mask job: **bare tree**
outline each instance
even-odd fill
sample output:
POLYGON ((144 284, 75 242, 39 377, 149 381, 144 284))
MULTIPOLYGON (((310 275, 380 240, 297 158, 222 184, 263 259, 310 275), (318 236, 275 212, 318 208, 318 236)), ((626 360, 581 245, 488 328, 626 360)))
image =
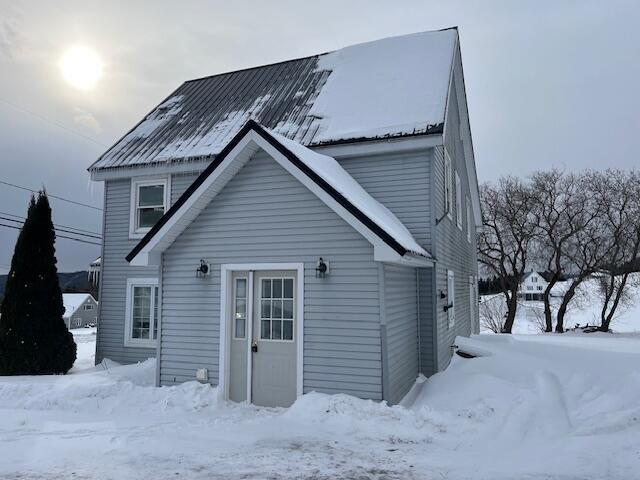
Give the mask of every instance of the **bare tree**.
POLYGON ((582 175, 566 174, 559 170, 555 169, 550 171, 536 172, 531 177, 532 198, 535 205, 533 212, 540 233, 536 240, 534 249, 537 262, 545 267, 548 283, 543 293, 544 311, 544 330, 550 333, 553 329, 553 319, 550 301, 552 290, 570 265, 569 249, 575 247, 577 238, 598 216, 598 211, 589 195, 588 183, 582 175))
POLYGON ((607 170, 605 173, 594 177, 594 189, 601 206, 601 223, 607 235, 605 239, 608 243, 605 256, 601 265, 598 277, 598 285, 602 298, 603 303, 600 314, 600 325, 599 330, 607 332, 619 306, 630 300, 628 293, 631 275, 637 268, 637 262, 640 255, 640 174, 634 171, 629 173, 617 170, 607 170))
POLYGON ((479 261, 498 277, 501 291, 504 296, 507 309, 501 329, 502 333, 511 333, 517 310, 517 295, 519 282, 527 267, 527 256, 537 231, 535 217, 532 212, 534 207, 530 187, 517 178, 511 177, 502 177, 496 185, 484 184, 480 190, 483 215, 483 231, 479 238, 479 261))
POLYGON ((483 329, 496 333, 500 333, 502 332, 507 311, 506 305, 501 295, 497 295, 492 297, 487 297, 483 299, 479 306, 479 312, 480 324, 483 329))

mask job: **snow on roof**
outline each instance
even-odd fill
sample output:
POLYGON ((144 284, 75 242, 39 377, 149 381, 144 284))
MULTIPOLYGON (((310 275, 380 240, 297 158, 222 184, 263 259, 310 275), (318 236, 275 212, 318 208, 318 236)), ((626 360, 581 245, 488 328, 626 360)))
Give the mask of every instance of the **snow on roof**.
POLYGON ((369 194, 334 158, 317 153, 302 145, 274 132, 268 132, 286 148, 334 188, 375 223, 409 251, 427 257, 432 257, 416 241, 409 231, 393 213, 369 194))
POLYGON ((186 82, 97 160, 88 170, 124 167, 152 163, 198 159, 218 154, 250 118, 284 136, 306 146, 354 140, 398 137, 442 132, 451 70, 457 41, 457 29, 448 29, 389 38, 347 47, 334 52, 222 74, 186 82))
POLYGON ((63 304, 65 308, 64 318, 68 317, 74 314, 77 309, 91 296, 89 293, 63 293, 63 304))

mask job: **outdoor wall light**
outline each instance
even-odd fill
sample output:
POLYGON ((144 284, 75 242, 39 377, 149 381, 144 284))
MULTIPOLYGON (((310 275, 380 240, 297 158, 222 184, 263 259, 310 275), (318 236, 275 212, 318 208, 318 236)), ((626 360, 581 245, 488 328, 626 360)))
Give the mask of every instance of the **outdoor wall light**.
POLYGON ((316 278, 323 278, 328 274, 329 270, 328 262, 325 262, 322 257, 320 257, 317 263, 316 269, 316 278))
POLYGON ((203 260, 201 258, 200 263, 200 264, 196 269, 196 277, 200 278, 204 277, 208 274, 210 269, 208 264, 203 260))

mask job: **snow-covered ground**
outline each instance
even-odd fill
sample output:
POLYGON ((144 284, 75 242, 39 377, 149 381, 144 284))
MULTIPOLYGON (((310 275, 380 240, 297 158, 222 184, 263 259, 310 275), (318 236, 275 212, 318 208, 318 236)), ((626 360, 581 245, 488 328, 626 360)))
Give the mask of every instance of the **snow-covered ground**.
MULTIPOLYGON (((131 366, 119 366, 110 361, 86 370, 75 367, 69 376, 0 377, 0 478, 89 478, 112 479, 213 478, 226 479, 241 478, 484 479, 640 479, 640 339, 607 334, 583 335, 486 336, 455 340, 464 349, 483 356, 472 359, 455 358, 447 370, 416 385, 402 406, 392 407, 343 395, 306 394, 289 409, 270 409, 218 401, 216 388, 193 382, 174 387, 153 388, 154 360, 131 366)), ((79 363, 88 365, 91 358, 80 356, 79 363)), ((78 331, 76 337, 96 338, 78 331)))
POLYGON ((96 331, 96 327, 90 328, 77 328, 71 330, 77 347, 76 360, 71 371, 74 372, 93 367, 95 363, 96 331))
MULTIPOLYGON (((565 318, 565 328, 572 329, 576 324, 585 325, 600 325, 600 314, 602 303, 595 280, 588 280, 580 287, 577 295, 570 305, 565 318)), ((640 334, 640 288, 629 288, 629 299, 617 309, 615 317, 611 324, 611 330, 617 333, 640 334)), ((513 333, 520 334, 540 334, 544 321, 544 302, 532 301, 520 301, 516 319, 514 323, 513 333)), ((487 309, 496 313, 496 301, 506 314, 506 306, 502 294, 481 296, 481 303, 486 302, 494 304, 487 309)), ((554 287, 554 291, 558 296, 552 299, 552 304, 557 307, 560 301, 559 295, 568 287, 563 281, 554 287)), ((633 274, 632 279, 640 285, 640 274, 633 274)), ((481 328, 482 333, 489 333, 486 328, 481 328)), ((483 315, 483 308, 481 304, 480 311, 481 319, 483 315)))

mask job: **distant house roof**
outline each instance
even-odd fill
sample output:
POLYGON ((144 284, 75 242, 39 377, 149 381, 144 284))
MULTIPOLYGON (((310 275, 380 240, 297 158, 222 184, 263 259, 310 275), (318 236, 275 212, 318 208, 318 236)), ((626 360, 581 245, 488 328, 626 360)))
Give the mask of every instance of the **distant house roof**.
POLYGON ((63 293, 63 304, 65 308, 64 317, 67 318, 73 315, 76 311, 89 297, 93 298, 91 294, 87 293, 63 293))
POLYGON ((429 134, 442 133, 451 72, 457 40, 457 28, 382 39, 348 47, 329 53, 187 81, 182 85, 106 152, 90 167, 90 171, 166 162, 194 160, 218 154, 250 118, 275 132, 306 146, 429 134))
POLYGON ((308 187, 325 203, 367 238, 374 246, 374 256, 385 255, 384 260, 411 263, 432 263, 432 256, 418 244, 409 231, 394 214, 370 195, 331 157, 319 154, 291 140, 265 129, 251 119, 207 167, 126 257, 127 262, 137 265, 153 264, 159 257, 214 198, 257 149, 262 148, 268 153, 290 173, 308 187))

